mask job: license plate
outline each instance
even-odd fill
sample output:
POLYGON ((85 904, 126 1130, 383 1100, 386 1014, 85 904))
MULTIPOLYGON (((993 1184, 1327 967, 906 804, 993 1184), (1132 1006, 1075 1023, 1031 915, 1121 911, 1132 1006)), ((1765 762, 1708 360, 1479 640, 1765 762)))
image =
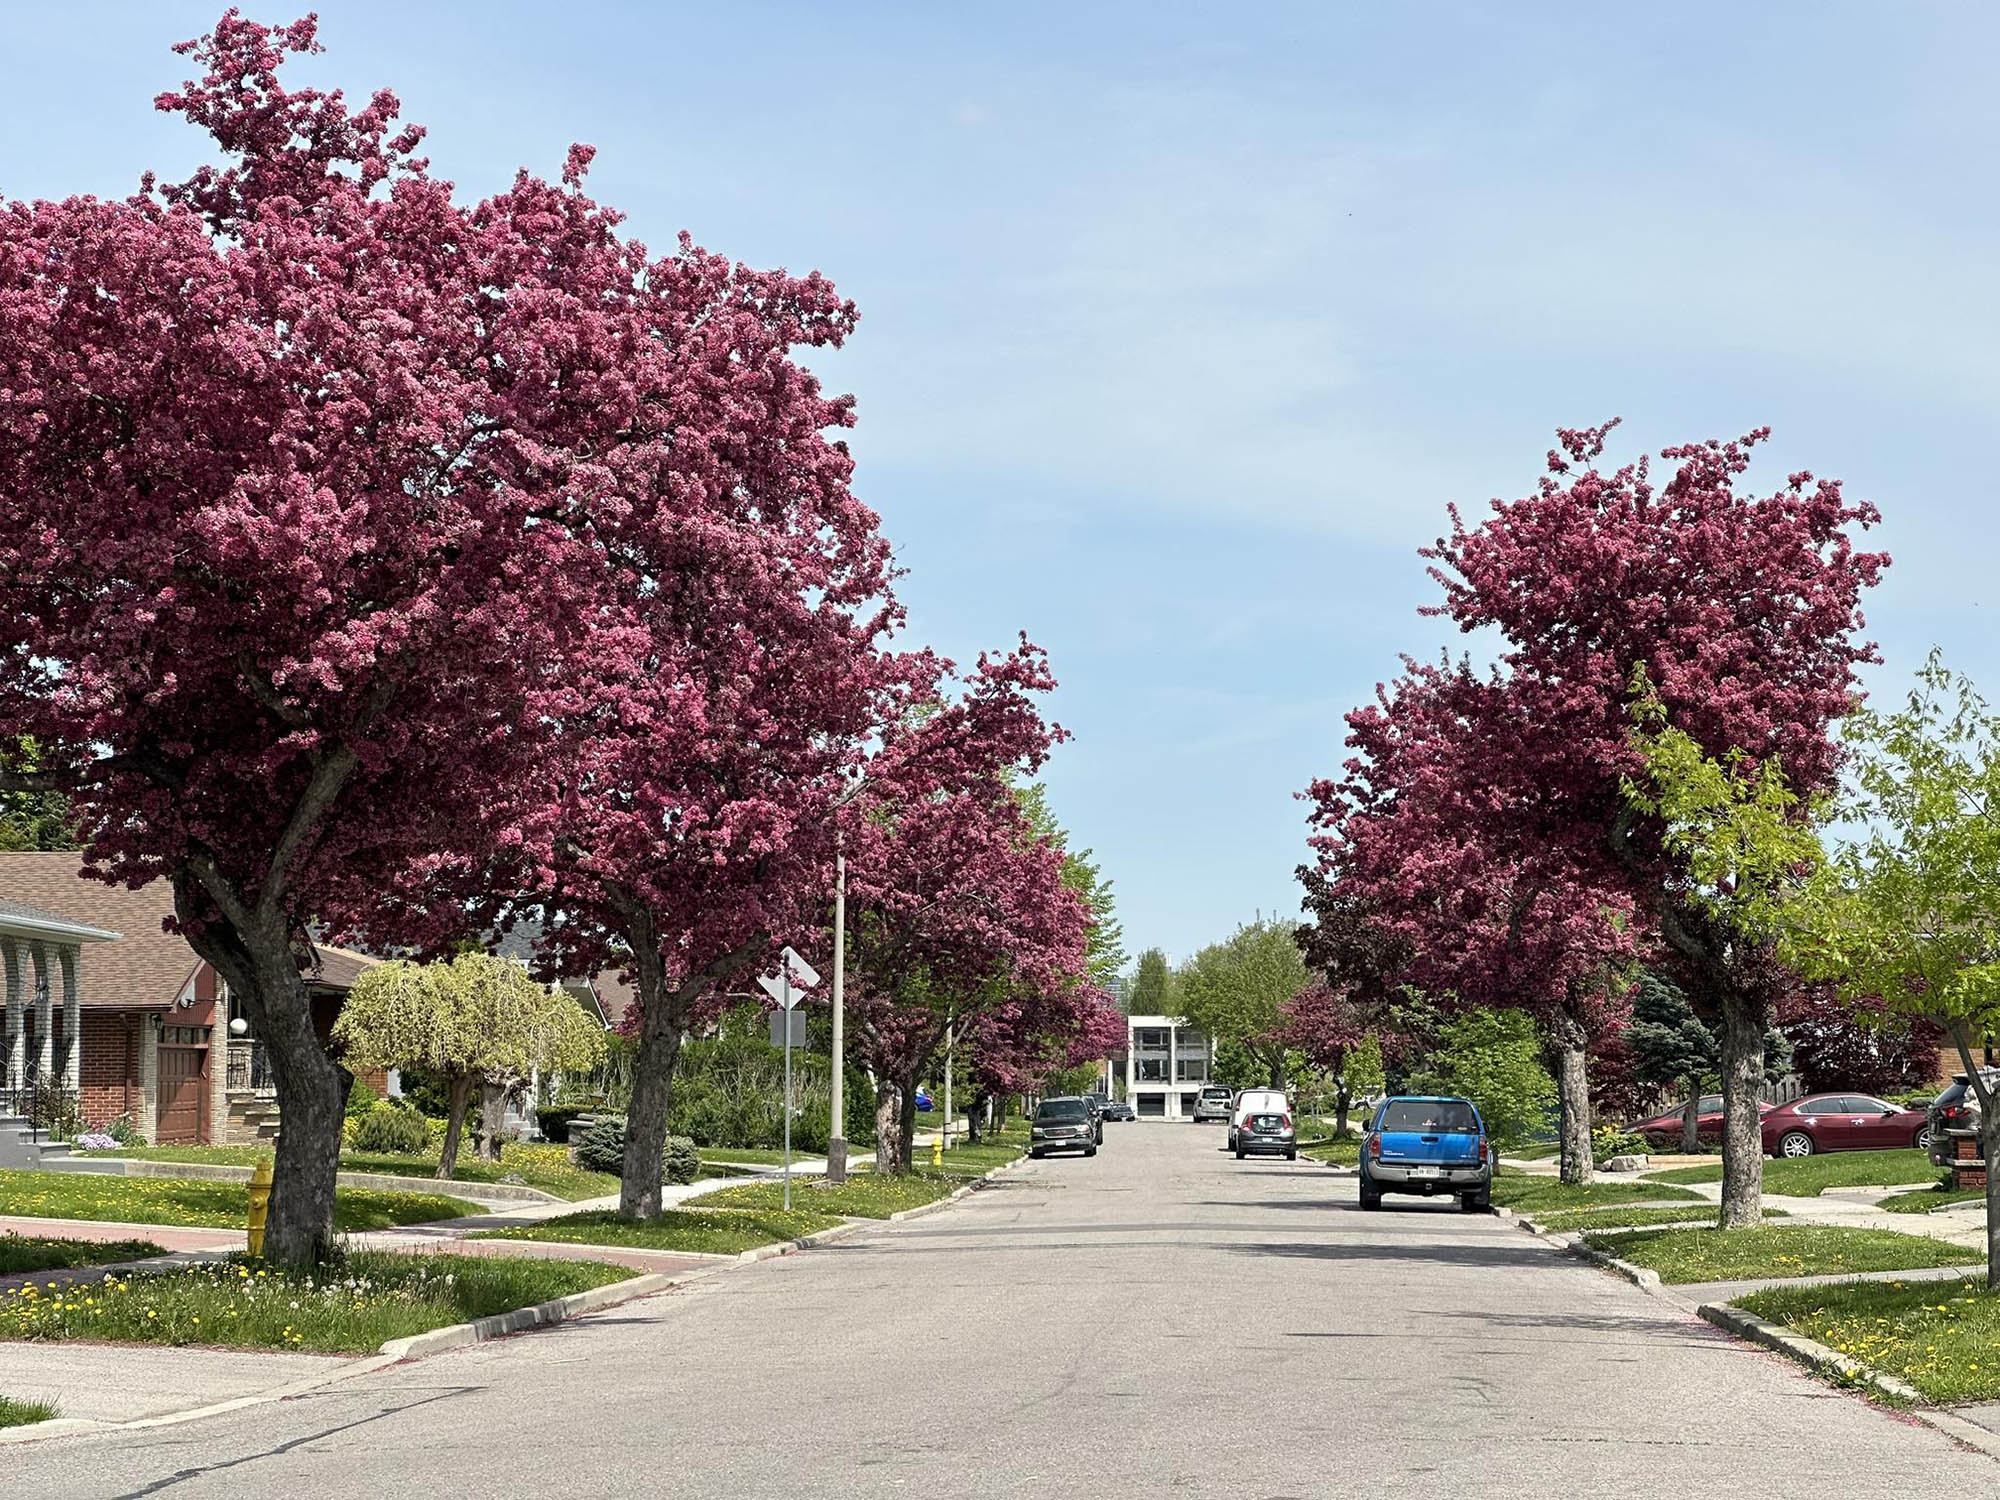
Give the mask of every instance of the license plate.
POLYGON ((1415 1166, 1410 1169, 1411 1178, 1421 1179, 1438 1178, 1443 1174, 1440 1168, 1433 1166, 1415 1166))

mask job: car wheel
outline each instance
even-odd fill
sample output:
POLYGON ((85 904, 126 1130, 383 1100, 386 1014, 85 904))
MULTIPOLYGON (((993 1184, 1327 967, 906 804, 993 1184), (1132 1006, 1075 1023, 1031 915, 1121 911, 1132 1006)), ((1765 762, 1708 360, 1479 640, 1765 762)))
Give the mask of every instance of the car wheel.
POLYGON ((1917 1132, 1912 1142, 1913 1148, 1922 1151, 1928 1151, 1932 1141, 1932 1128, 1927 1124, 1917 1132))
POLYGON ((1786 1159, 1801 1159, 1814 1155, 1815 1145, 1810 1136, 1800 1131, 1787 1132, 1780 1140, 1778 1154, 1786 1159))
POLYGON ((1491 1211, 1490 1195, 1483 1192, 1461 1194, 1460 1205, 1461 1211, 1467 1213, 1482 1213, 1491 1211))
POLYGON ((1382 1195, 1379 1189, 1373 1189, 1364 1181, 1360 1188, 1360 1206, 1365 1211, 1375 1211, 1381 1209, 1382 1195))
POLYGON ((1031 1148, 1029 1155, 1031 1160, 1038 1160, 1042 1158, 1044 1154, 1043 1150, 1039 1148, 1031 1148))
POLYGON ((1097 1153, 1097 1149, 1095 1145, 1085 1147, 1083 1153, 1084 1157, 1094 1157, 1097 1153))
POLYGON ((1238 1161, 1243 1160, 1246 1155, 1245 1150, 1240 1146, 1235 1149, 1234 1155, 1238 1161))

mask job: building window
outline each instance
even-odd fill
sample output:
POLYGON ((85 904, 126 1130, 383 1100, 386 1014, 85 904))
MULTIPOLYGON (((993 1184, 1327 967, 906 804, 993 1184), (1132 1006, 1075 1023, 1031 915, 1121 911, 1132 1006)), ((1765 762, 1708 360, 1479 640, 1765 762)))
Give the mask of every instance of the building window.
POLYGON ((1179 1073, 1179 1082, 1203 1082, 1207 1080, 1208 1072, 1207 1060, 1205 1056, 1184 1057, 1180 1060, 1179 1073))
POLYGON ((1165 1052, 1169 1047, 1170 1032, 1168 1028, 1158 1027, 1140 1027, 1134 1029, 1134 1046, 1141 1051, 1152 1051, 1165 1052))
POLYGON ((1142 1083, 1169 1083, 1167 1058, 1161 1057, 1141 1057, 1136 1060, 1137 1072, 1137 1080, 1142 1083))

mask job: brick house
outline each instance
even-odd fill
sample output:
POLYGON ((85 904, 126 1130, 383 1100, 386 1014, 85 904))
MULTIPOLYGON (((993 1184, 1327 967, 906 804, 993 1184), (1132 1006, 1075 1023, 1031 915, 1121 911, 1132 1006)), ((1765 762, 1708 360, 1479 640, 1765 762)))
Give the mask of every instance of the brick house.
MULTIPOLYGON (((165 880, 134 890, 82 878, 78 853, 0 853, 0 964, 5 964, 6 1086, 17 1090, 31 1076, 59 1076, 93 1128, 125 1115, 144 1139, 161 1144, 250 1142, 276 1134, 278 1111, 268 1062, 213 968, 162 924, 172 913, 172 895, 165 880)), ((350 986, 372 959, 343 949, 319 947, 306 974, 315 1025, 324 1041, 350 986)), ((367 1078, 378 1094, 386 1091, 384 1078, 367 1078)))

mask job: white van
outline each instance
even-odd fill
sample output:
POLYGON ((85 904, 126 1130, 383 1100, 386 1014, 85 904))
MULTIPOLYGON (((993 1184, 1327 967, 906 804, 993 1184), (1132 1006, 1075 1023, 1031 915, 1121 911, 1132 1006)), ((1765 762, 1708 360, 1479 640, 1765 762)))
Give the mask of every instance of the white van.
MULTIPOLYGON (((1291 1106, 1285 1091, 1270 1089, 1247 1089, 1237 1096, 1230 1118, 1227 1148, 1242 1155, 1246 1149, 1266 1149, 1261 1142, 1254 1148, 1248 1143, 1245 1131, 1246 1122, 1253 1116, 1279 1116, 1290 1122, 1291 1106)), ((1291 1142, 1293 1150, 1287 1155, 1295 1154, 1295 1134, 1291 1142)))

